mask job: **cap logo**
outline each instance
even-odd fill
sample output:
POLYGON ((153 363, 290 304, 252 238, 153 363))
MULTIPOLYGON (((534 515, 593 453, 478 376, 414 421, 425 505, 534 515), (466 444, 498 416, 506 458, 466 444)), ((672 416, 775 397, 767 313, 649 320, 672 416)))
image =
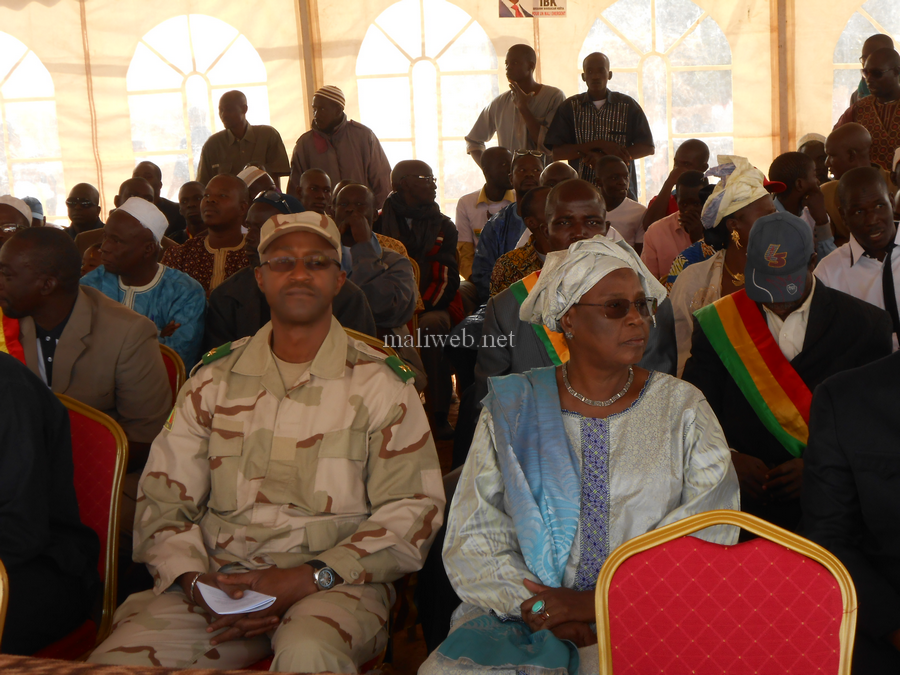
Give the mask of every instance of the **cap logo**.
POLYGON ((786 287, 786 291, 791 295, 795 295, 797 293, 798 289, 797 285, 793 283, 789 283, 786 287))
POLYGON ((769 267, 778 268, 785 267, 787 260, 787 252, 777 252, 781 245, 777 244, 770 244, 765 253, 764 258, 767 262, 769 267))

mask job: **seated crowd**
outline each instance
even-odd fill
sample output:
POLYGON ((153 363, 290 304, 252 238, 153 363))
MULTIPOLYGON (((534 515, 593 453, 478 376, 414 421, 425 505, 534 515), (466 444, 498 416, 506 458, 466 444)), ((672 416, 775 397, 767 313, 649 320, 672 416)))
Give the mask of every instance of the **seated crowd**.
MULTIPOLYGON (((882 35, 863 48, 865 94, 855 99, 828 137, 811 134, 762 171, 742 155, 712 157, 700 138, 678 144, 671 172, 647 207, 638 203, 635 160, 655 153, 650 125, 636 100, 609 89, 610 59, 596 52, 583 59, 584 93, 570 97, 534 80, 535 52, 515 44, 505 56, 510 89, 481 111, 465 141, 485 185, 459 200, 454 221, 440 209, 433 166, 413 158, 390 165, 374 132, 347 117, 342 90, 328 85, 314 93, 312 128, 298 139, 290 159, 275 128, 248 124, 245 94, 228 91, 218 105, 224 127, 204 144, 194 180, 179 186, 177 204, 164 198, 161 168, 143 160, 122 183, 104 223, 97 187, 78 183, 67 194, 68 228, 49 226, 38 201, 0 195, 0 368, 6 413, 0 428, 0 556, 10 579, 9 611, 0 646, 5 653, 34 654, 66 636, 91 616, 100 593, 97 534, 82 524, 74 489, 70 426, 59 393, 103 412, 122 427, 129 450, 121 513, 121 599, 112 628, 87 658, 91 663, 222 669, 245 668, 271 656, 274 671, 354 673, 386 651, 398 579, 420 570, 418 608, 430 654, 419 672, 563 672, 575 660, 581 673, 598 672, 594 591, 600 569, 613 550, 630 539, 694 514, 719 509, 742 510, 827 547, 850 569, 860 601, 854 667, 860 673, 900 673, 900 503, 897 484, 900 255, 893 257, 900 206, 900 126, 883 122, 900 107, 900 56, 882 35), (216 589, 237 600, 250 590, 275 597, 264 609, 228 615, 212 609, 216 589), (457 484, 446 493, 435 441, 450 441, 457 484), (174 396, 166 363, 172 350, 190 375, 174 396)), ((696 533, 708 542, 736 545, 739 529, 721 524, 696 533)))

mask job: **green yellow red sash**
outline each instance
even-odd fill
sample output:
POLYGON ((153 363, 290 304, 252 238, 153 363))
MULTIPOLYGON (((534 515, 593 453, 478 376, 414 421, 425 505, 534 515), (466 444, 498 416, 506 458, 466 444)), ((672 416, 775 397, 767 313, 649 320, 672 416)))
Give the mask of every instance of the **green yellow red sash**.
MULTIPOLYGON (((569 351, 562 334, 548 330, 545 326, 532 323, 532 327, 542 343, 554 365, 561 365, 569 360, 569 351)), ((521 307, 535 285, 540 275, 540 269, 526 277, 514 283, 509 288, 521 307)))
POLYGON ((25 357, 23 348, 19 340, 19 321, 6 316, 0 310, 0 324, 2 324, 2 330, 0 330, 0 352, 5 352, 25 363, 25 357))
POLYGON ((784 356, 769 329, 766 320, 755 303, 748 298, 743 289, 693 313, 705 335, 740 389, 764 425, 793 456, 800 457, 805 449, 809 434, 808 424, 812 393, 784 356))

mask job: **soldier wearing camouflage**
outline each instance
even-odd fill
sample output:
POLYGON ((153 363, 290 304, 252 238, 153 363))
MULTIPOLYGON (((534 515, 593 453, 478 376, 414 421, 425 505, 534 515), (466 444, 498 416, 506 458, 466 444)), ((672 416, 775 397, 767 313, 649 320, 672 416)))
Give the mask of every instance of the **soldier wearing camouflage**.
MULTIPOLYGON (((133 595, 117 610, 113 634, 90 655, 91 662, 177 667, 244 668, 274 651, 273 670, 296 672, 353 672, 382 651, 387 641, 387 620, 394 595, 391 582, 421 568, 434 536, 442 524, 445 500, 437 455, 422 404, 402 362, 386 363, 386 355, 348 336, 332 316, 327 335, 310 364, 285 363, 273 351, 271 322, 254 335, 208 353, 179 395, 176 406, 155 443, 141 479, 134 532, 135 561, 146 563, 154 578, 154 590, 133 595), (214 621, 176 582, 184 573, 212 573, 227 565, 229 571, 297 568, 312 560, 331 568, 343 583, 312 593, 290 607, 272 629, 259 636, 211 644, 207 626, 214 621)), ((263 227, 260 249, 267 243, 265 230, 284 228, 296 219, 329 218, 308 213, 275 217, 263 227)))

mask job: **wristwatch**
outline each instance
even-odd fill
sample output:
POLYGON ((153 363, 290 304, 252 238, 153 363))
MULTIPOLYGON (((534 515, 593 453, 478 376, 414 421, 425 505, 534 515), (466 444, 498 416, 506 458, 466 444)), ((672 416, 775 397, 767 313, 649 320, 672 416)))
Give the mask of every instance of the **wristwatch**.
POLYGON ((314 571, 313 577, 317 587, 321 590, 329 590, 335 586, 340 578, 334 570, 323 562, 315 559, 306 562, 314 571))

